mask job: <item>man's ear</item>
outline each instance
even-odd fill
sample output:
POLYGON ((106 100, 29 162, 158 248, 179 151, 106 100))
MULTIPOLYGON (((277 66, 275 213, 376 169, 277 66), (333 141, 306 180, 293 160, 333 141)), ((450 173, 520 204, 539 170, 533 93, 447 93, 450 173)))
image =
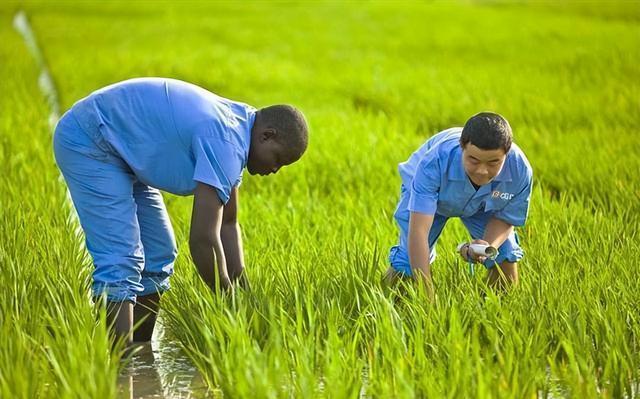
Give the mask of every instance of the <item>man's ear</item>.
POLYGON ((263 130, 261 136, 262 141, 266 141, 275 137, 277 132, 276 131, 274 128, 267 128, 263 130))

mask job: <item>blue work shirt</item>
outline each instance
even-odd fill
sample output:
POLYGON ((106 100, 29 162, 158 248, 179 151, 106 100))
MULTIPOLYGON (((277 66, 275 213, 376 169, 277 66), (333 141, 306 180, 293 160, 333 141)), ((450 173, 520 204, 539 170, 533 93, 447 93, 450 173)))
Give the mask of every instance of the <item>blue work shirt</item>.
POLYGON ((226 203, 229 199, 232 188, 240 184, 243 170, 247 163, 251 136, 256 110, 248 105, 223 98, 195 85, 178 80, 162 78, 137 78, 114 84, 94 92, 74 105, 71 112, 85 132, 92 135, 97 133, 105 141, 101 143, 118 154, 127 164, 142 183, 178 195, 192 194, 198 181, 215 187, 221 202, 226 203))
POLYGON ((513 144, 498 175, 490 182, 475 189, 467 176, 463 166, 462 149, 459 142, 462 128, 452 128, 434 135, 405 162, 398 165, 404 188, 409 189, 408 211, 432 215, 438 214, 447 217, 469 217, 481 213, 491 213, 494 217, 514 226, 523 226, 527 217, 532 186, 532 169, 526 157, 517 145, 513 144))

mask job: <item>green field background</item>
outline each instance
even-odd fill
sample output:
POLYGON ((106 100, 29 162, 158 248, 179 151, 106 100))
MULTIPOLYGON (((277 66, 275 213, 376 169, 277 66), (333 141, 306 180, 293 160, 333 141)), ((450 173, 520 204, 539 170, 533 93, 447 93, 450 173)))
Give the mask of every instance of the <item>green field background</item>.
POLYGON ((240 215, 251 291, 239 291, 231 301, 212 296, 198 279, 186 246, 192 198, 165 195, 180 249, 172 289, 162 300, 168 329, 201 372, 213 396, 236 397, 587 397, 640 396, 640 176, 640 2, 371 2, 4 2, 0 7, 0 273, 0 397, 117 397, 118 354, 110 354, 103 313, 92 308, 89 298, 91 263, 81 246, 52 154, 49 108, 38 87, 38 66, 12 25, 16 11, 25 10, 56 86, 62 111, 97 88, 130 77, 161 76, 191 81, 223 96, 259 107, 277 103, 293 103, 305 113, 310 125, 310 146, 301 161, 268 178, 246 175, 240 193, 240 215), (462 126, 468 117, 486 109, 505 115, 533 167, 535 184, 527 226, 518 230, 527 255, 520 264, 521 284, 507 295, 483 294, 482 274, 470 279, 453 249, 469 236, 458 221, 451 221, 438 244, 438 261, 432 266, 438 299, 430 305, 423 293, 410 288, 402 298, 380 286, 388 249, 398 239, 392 216, 399 194, 398 165, 432 134, 453 126, 462 126))

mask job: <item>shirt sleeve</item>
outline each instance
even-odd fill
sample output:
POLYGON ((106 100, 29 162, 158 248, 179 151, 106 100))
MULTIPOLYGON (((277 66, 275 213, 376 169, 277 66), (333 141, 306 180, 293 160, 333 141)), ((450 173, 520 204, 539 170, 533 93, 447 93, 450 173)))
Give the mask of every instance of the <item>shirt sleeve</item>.
POLYGON ((524 187, 514 196, 504 208, 494 214, 494 217, 514 226, 522 226, 525 224, 528 214, 531 193, 533 180, 530 172, 526 178, 524 187))
POLYGON ((423 158, 418 165, 410 189, 410 196, 408 208, 411 212, 416 212, 429 215, 434 215, 436 211, 440 188, 441 174, 440 162, 436 151, 429 151, 423 158))
POLYGON ((193 180, 207 184, 215 188, 219 197, 223 204, 227 203, 230 197, 231 191, 242 172, 242 160, 239 149, 232 143, 214 134, 210 134, 194 133, 192 140, 192 148, 195 161, 193 180))

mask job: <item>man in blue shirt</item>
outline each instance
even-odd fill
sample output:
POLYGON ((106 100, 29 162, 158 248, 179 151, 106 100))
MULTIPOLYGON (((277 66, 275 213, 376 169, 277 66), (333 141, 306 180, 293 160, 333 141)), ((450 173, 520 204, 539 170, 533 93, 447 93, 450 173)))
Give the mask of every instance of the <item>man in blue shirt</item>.
POLYGON ((194 195, 189 242, 192 258, 203 280, 213 289, 229 290, 242 276, 244 265, 240 228, 237 222, 238 191, 244 167, 252 174, 268 175, 298 160, 306 150, 309 130, 302 113, 289 105, 277 105, 259 109, 220 97, 200 87, 179 80, 156 78, 141 78, 124 81, 101 89, 76 103, 59 121, 54 136, 54 148, 56 161, 66 181, 86 239, 86 246, 94 261, 93 292, 95 297, 106 296, 109 319, 113 323, 116 334, 128 341, 148 341, 152 335, 160 294, 168 289, 177 253, 174 234, 159 190, 181 195, 194 195), (132 325, 144 320, 132 335, 132 325))
POLYGON ((498 248, 499 254, 494 260, 470 253, 468 244, 459 248, 460 255, 467 261, 483 263, 488 270, 487 280, 490 285, 507 286, 518 281, 517 262, 524 256, 513 226, 523 226, 527 217, 532 186, 532 169, 525 155, 512 141, 512 131, 507 121, 498 114, 485 112, 472 116, 462 128, 452 128, 439 133, 432 137, 405 162, 398 165, 402 180, 401 195, 394 217, 400 229, 399 244, 391 248, 389 259, 391 265, 385 276, 386 281, 391 282, 402 276, 420 277, 429 295, 434 296, 430 265, 436 257, 435 244, 449 218, 458 216, 470 233, 474 243, 489 245, 498 248))

